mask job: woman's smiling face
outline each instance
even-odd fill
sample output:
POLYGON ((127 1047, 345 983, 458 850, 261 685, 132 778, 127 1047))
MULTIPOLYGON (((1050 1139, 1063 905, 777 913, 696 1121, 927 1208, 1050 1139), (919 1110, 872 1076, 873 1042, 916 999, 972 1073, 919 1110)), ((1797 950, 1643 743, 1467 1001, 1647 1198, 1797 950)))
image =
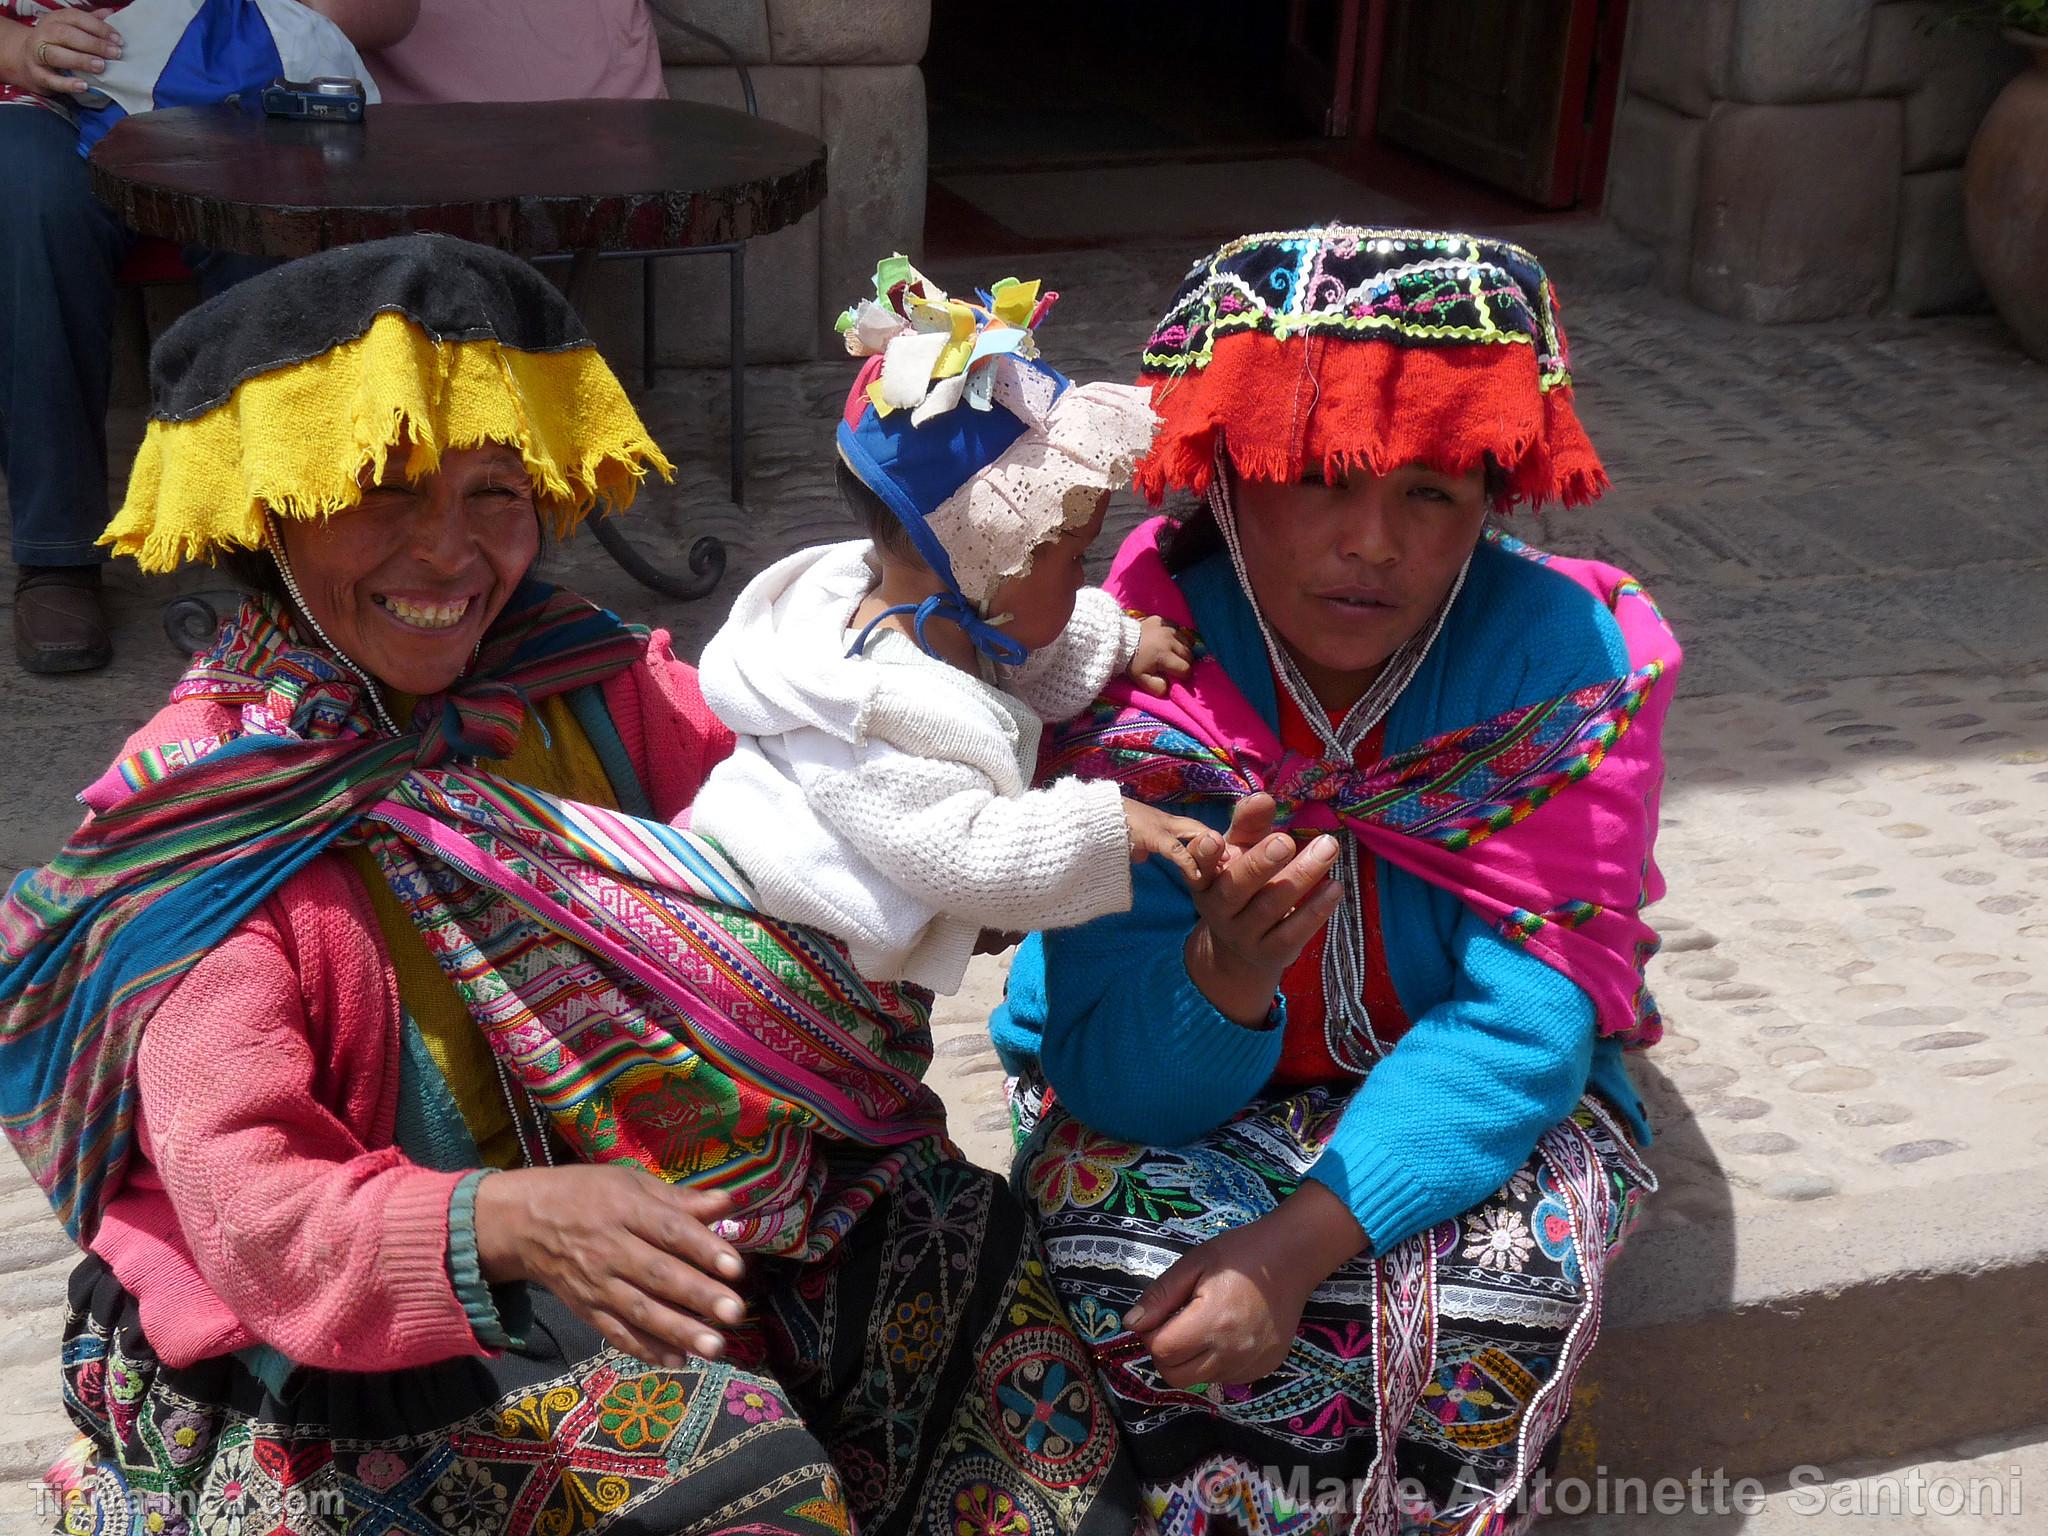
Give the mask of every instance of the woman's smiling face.
POLYGON ((541 533, 532 485, 517 452, 499 445, 445 452, 437 471, 407 485, 393 465, 382 482, 367 486, 357 508, 320 520, 277 519, 273 524, 310 616, 340 650, 388 687, 422 696, 448 689, 465 670, 479 641, 537 558, 541 533))
POLYGON ((1260 609, 1324 707, 1339 718, 1362 696, 1389 657, 1430 622, 1478 540, 1489 506, 1482 469, 1457 477, 1410 464, 1379 477, 1358 469, 1332 485, 1317 478, 1295 484, 1233 479, 1233 497, 1246 573, 1260 609))

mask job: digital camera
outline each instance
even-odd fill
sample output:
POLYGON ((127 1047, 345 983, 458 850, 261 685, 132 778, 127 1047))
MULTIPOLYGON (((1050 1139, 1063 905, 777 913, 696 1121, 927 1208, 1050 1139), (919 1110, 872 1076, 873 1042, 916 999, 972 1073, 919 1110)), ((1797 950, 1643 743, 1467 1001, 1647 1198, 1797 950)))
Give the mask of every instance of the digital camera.
POLYGON ((262 112, 271 117, 310 121, 363 122, 367 95, 362 83, 355 78, 321 77, 304 82, 296 82, 280 77, 262 90, 261 98, 262 112))

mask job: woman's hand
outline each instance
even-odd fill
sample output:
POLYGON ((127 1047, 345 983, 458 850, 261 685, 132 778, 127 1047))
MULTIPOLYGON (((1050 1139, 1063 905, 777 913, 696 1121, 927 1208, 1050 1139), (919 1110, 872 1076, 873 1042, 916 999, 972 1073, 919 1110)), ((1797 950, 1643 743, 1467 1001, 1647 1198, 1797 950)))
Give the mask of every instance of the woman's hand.
POLYGON ((1126 797, 1123 801, 1129 836, 1131 862, 1140 864, 1156 853, 1173 861, 1192 890, 1204 888, 1223 854, 1223 843, 1207 825, 1189 818, 1171 815, 1141 801, 1126 797))
POLYGON ((1334 1192, 1311 1180, 1268 1215, 1212 1239, 1187 1253, 1148 1287, 1124 1316, 1124 1325, 1144 1342, 1162 1379, 1180 1389, 1208 1384, 1245 1385, 1278 1370, 1298 1333, 1307 1300, 1326 1278, 1367 1246, 1366 1234, 1334 1192))
POLYGON ((740 1254, 707 1226, 732 1208, 728 1194, 677 1188, 638 1170, 617 1166, 576 1166, 494 1172, 477 1185, 475 1218, 480 1265, 486 1280, 531 1281, 544 1287, 620 1349, 659 1366, 680 1367, 691 1356, 716 1359, 724 1348, 719 1328, 741 1322, 746 1304, 728 1284, 745 1272, 740 1254))
POLYGON ((1193 660, 1192 648, 1186 633, 1157 615, 1142 619, 1139 644, 1127 669, 1127 675, 1155 696, 1163 696, 1173 681, 1183 678, 1191 671, 1193 660))
POLYGON ((1221 1014, 1249 1028, 1265 1021, 1285 970, 1335 910, 1341 894, 1337 882, 1329 878, 1339 852, 1336 838, 1323 834, 1301 848, 1288 835, 1271 833, 1276 807, 1271 795, 1259 794, 1238 802, 1226 838, 1220 873, 1194 896, 1199 919, 1186 942, 1185 958, 1189 976, 1221 1014))
POLYGON ((0 82, 47 96, 79 95, 92 88, 90 80, 67 75, 68 70, 94 76, 104 71, 106 61, 122 58, 123 39, 101 12, 74 9, 64 9, 44 14, 35 25, 0 24, 0 82))

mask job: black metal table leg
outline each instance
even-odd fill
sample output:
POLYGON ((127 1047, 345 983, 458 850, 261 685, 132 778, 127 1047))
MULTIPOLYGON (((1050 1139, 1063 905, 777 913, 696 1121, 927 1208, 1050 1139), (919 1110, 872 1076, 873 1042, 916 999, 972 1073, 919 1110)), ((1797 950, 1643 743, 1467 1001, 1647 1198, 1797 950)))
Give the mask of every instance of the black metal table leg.
MULTIPOLYGON (((166 637, 180 654, 190 656, 211 648, 221 623, 219 610, 206 594, 188 593, 169 600, 161 608, 161 619, 166 637)), ((223 593, 233 601, 238 595, 223 593)))
POLYGON ((744 271, 745 241, 732 243, 729 256, 729 442, 731 499, 736 506, 745 507, 745 294, 744 271))
POLYGON ((658 324, 658 286, 653 256, 645 256, 640 261, 642 296, 642 384, 645 391, 653 391, 657 381, 656 353, 658 324))
POLYGON ((681 600, 697 600, 709 594, 723 578, 728 555, 722 541, 711 535, 700 535, 692 544, 688 558, 691 577, 678 577, 653 564, 628 540, 612 518, 600 515, 590 520, 593 534, 618 565, 637 581, 651 589, 681 600))
MULTIPOLYGON (((688 557, 689 576, 676 575, 653 562, 640 551, 609 516, 599 515, 591 519, 591 529, 599 543, 624 571, 647 588, 680 600, 697 600, 709 594, 723 578, 728 555, 721 540, 711 535, 699 536, 691 545, 688 557)), ((565 296, 573 306, 600 258, 595 250, 578 250, 572 258, 563 288, 565 296)), ((742 486, 742 444, 736 429, 733 440, 735 501, 742 486)), ((736 357, 733 374, 737 388, 743 388, 743 358, 736 357)), ((651 319, 643 316, 648 346, 653 343, 651 319)), ((735 298, 734 321, 738 326, 740 299, 735 298)), ((642 292, 652 298, 651 276, 642 292)), ((643 360, 651 377, 651 357, 643 360)))

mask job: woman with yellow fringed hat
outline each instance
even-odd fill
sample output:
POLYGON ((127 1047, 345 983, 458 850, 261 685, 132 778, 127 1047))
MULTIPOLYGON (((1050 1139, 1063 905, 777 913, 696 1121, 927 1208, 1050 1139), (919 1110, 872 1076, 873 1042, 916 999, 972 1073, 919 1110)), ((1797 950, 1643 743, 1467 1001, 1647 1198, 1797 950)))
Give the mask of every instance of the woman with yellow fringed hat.
POLYGON ((997 1180, 958 1159, 921 1074, 931 1043, 915 998, 870 989, 829 945, 791 954, 703 846, 667 828, 732 741, 666 642, 530 575, 541 544, 668 467, 564 300, 525 263, 453 239, 413 237, 327 253, 280 269, 192 312, 156 349, 151 424, 109 543, 155 571, 198 557, 235 559, 258 588, 106 774, 85 790, 86 824, 0 904, 0 1115, 85 1257, 72 1277, 62 1372, 80 1447, 54 1475, 70 1530, 582 1532, 1130 1529, 1136 1489, 1082 1349, 1049 1291, 1020 1209, 997 1180), (629 1123, 665 1134, 664 1181, 605 1157, 606 1127, 629 1123), (765 1190, 799 1217, 744 1260, 752 1206, 765 1190), (717 902, 724 926, 689 919, 717 902))

